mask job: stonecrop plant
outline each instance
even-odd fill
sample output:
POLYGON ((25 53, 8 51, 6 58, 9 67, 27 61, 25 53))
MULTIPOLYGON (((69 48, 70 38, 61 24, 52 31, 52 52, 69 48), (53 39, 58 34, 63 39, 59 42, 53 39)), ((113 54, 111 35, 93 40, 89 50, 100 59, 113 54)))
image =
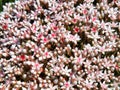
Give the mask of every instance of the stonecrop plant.
POLYGON ((3 6, 3 10, 0 14, 0 90, 107 90, 114 87, 114 90, 118 90, 120 86, 120 0, 19 0, 12 3, 7 3, 3 6))

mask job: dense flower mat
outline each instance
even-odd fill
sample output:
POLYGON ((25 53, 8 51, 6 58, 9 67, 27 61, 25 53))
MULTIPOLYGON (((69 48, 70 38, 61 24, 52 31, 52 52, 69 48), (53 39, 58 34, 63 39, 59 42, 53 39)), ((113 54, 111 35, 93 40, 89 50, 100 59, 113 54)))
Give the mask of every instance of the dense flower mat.
POLYGON ((120 11, 120 0, 20 0, 13 3, 8 3, 3 7, 4 9, 0 16, 0 90, 106 90, 111 87, 118 89, 120 82, 120 11))

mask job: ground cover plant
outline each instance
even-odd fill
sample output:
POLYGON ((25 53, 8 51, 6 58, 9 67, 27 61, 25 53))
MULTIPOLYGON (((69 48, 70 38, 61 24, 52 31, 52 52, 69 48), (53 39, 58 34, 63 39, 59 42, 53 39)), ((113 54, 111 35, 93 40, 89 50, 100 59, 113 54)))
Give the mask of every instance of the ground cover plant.
POLYGON ((120 11, 120 0, 20 0, 13 3, 7 3, 4 7, 3 5, 3 10, 0 14, 0 90, 107 90, 111 88, 119 89, 120 81, 120 11))

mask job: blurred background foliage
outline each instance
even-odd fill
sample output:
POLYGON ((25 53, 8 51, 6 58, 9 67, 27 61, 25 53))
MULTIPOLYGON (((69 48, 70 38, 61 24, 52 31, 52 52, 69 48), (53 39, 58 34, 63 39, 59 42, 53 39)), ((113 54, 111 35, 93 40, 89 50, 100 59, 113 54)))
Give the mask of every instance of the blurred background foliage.
POLYGON ((0 0, 0 13, 3 9, 3 5, 5 5, 5 3, 12 2, 16 1, 14 0, 0 0))

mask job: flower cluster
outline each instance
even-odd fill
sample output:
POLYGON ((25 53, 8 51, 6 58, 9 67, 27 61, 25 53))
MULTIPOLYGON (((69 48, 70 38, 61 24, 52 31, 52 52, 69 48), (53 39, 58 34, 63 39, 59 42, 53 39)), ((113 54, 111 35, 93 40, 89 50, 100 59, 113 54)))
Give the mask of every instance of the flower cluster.
POLYGON ((0 16, 0 90, 46 90, 106 90, 110 87, 113 87, 117 89, 120 84, 120 11, 120 0, 19 0, 13 3, 8 3, 3 7, 4 9, 0 16))

